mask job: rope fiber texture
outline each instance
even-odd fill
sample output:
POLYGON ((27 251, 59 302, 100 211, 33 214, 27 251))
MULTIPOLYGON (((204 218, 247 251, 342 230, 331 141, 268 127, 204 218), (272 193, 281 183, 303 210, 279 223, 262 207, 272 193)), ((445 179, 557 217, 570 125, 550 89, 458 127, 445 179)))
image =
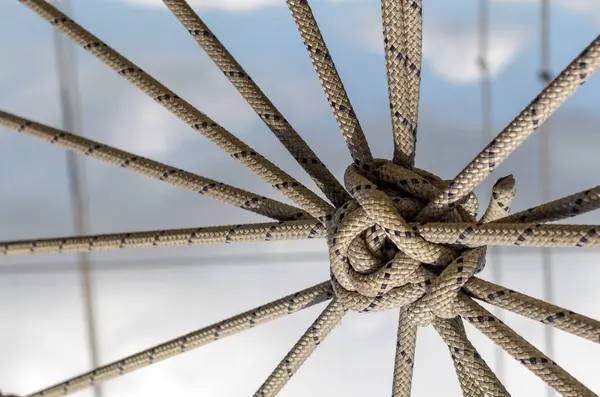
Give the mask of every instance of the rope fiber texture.
POLYGON ((272 218, 277 222, 10 241, 0 242, 0 251, 3 255, 71 252, 163 246, 320 238, 326 239, 329 251, 331 279, 315 286, 96 369, 27 396, 32 397, 61 397, 252 327, 331 299, 328 305, 258 389, 255 396, 275 396, 330 333, 348 310, 364 313, 397 308, 399 316, 392 389, 393 397, 410 396, 418 327, 432 325, 447 346, 464 396, 506 396, 510 395, 466 336, 463 321, 471 324, 552 387, 565 396, 593 396, 597 395, 476 302, 483 301, 600 344, 600 322, 479 278, 488 245, 585 247, 600 246, 599 226, 547 224, 599 208, 600 186, 508 216, 516 190, 513 176, 501 177, 492 189, 491 199, 483 215, 477 220, 478 198, 471 192, 541 124, 600 66, 600 36, 595 40, 453 180, 447 181, 414 166, 420 85, 422 22, 422 0, 382 0, 381 4, 394 148, 392 161, 374 158, 307 0, 286 0, 354 161, 346 170, 342 187, 204 23, 183 0, 163 1, 325 194, 333 206, 288 175, 44 0, 19 0, 237 160, 261 176, 300 207, 291 206, 165 165, 5 112, 0 112, 0 125, 72 150, 272 218))

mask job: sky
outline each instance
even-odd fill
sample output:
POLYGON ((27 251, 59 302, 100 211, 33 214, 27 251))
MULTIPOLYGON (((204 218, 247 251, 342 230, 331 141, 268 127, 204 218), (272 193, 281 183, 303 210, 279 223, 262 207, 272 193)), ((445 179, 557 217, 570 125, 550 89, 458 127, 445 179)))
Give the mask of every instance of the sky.
MULTIPOLYGON (((221 245, 92 253, 101 363, 106 363, 320 282, 329 277, 326 243, 317 241, 230 244, 224 254, 221 245)), ((309 187, 317 188, 159 0, 73 0, 74 19, 309 187)), ((0 390, 25 395, 90 369, 86 347, 80 285, 75 254, 0 257, 0 390)), ((351 160, 284 0, 197 0, 189 2, 339 179, 351 160)), ((424 12, 424 56, 417 165, 448 179, 454 177, 483 147, 477 49, 477 0, 426 0, 424 12)), ((281 195, 83 50, 77 50, 83 130, 75 133, 285 202, 281 195)), ((253 393, 323 308, 319 305, 105 383, 107 397, 178 395, 239 396, 253 393)), ((262 217, 85 157, 90 233, 193 227, 263 221, 262 217)), ((392 150, 379 4, 376 0, 312 0, 313 9, 375 156, 391 158, 392 150)), ((0 240, 71 235, 73 228, 64 149, 0 128, 0 240)), ((600 78, 596 76, 578 90, 538 133, 534 134, 476 192, 485 206, 493 180, 512 173, 518 181, 514 212, 540 203, 539 132, 551 135, 552 199, 597 186, 597 127, 600 123, 600 78)), ((349 313, 280 393, 282 397, 341 395, 390 395, 397 316, 396 310, 371 315, 349 313)), ((17 1, 0 0, 0 37, 0 109, 58 127, 61 119, 52 27, 17 1)), ((539 5, 538 1, 492 0, 490 54, 494 96, 494 131, 499 132, 539 91, 539 5)), ((598 250, 553 249, 554 303, 600 319, 598 250)), ((600 7, 595 0, 555 0, 551 15, 551 70, 557 74, 599 33, 600 7)), ((446 348, 430 327, 419 331, 413 397, 461 395, 446 348)), ((507 249, 489 259, 482 277, 491 279, 491 266, 501 267, 503 285, 541 298, 541 257, 535 248, 507 249)), ((556 330, 555 360, 594 391, 600 391, 594 356, 600 354, 600 346, 556 330)), ((543 383, 507 356, 502 377, 512 396, 542 395, 543 383)), ((543 348, 543 325, 506 313, 505 321, 538 347, 543 348)), ((468 335, 494 369, 496 349, 478 331, 467 327, 468 335)), ((600 215, 591 213, 568 222, 600 224, 600 215)))

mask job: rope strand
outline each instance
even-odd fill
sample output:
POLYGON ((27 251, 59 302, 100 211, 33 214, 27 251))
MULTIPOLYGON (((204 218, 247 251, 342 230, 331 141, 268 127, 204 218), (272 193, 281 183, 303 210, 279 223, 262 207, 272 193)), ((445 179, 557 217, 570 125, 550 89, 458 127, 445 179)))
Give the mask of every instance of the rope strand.
POLYGON ((340 77, 321 33, 310 6, 306 0, 286 0, 287 3, 320 81, 338 124, 355 164, 364 170, 371 171, 373 158, 367 141, 340 77))
POLYGON ((341 320, 346 311, 342 306, 338 300, 334 298, 293 347, 254 395, 254 397, 271 397, 276 396, 279 392, 297 371, 305 361, 316 349, 318 345, 322 342, 341 320))
POLYGON ((595 72, 600 65, 600 35, 558 75, 492 142, 454 178, 450 185, 433 200, 428 203, 419 216, 419 220, 431 220, 449 210, 469 193, 493 171, 528 137, 573 93, 595 72))
POLYGON ((280 169, 206 115, 201 112, 111 48, 44 0, 22 0, 20 1, 78 43, 88 51, 180 119, 209 139, 227 153, 239 161, 314 217, 324 222, 334 208, 320 197, 280 169))
POLYGON ((162 0, 165 4, 188 31, 194 39, 205 51, 263 121, 270 129, 336 207, 340 206, 351 198, 339 182, 331 173, 313 151, 288 122, 248 74, 189 5, 186 0, 162 0))
POLYGON ((278 318, 310 307, 332 298, 333 294, 331 287, 331 283, 327 281, 256 308, 188 334, 127 357, 65 381, 48 388, 24 397, 60 397, 101 383, 108 380, 150 365, 157 362, 232 335, 278 318))
POLYGON ((219 226, 194 228, 161 230, 67 237, 32 240, 23 240, 0 242, 0 255, 44 254, 55 253, 80 252, 157 247, 185 246, 201 244, 229 243, 307 239, 324 234, 324 228, 320 222, 314 219, 306 220, 219 226))
POLYGON ((4 112, 0 110, 0 125, 10 128, 20 133, 33 136, 58 146, 137 172, 176 186, 184 188, 198 194, 201 194, 268 217, 280 220, 310 218, 309 214, 298 208, 239 189, 234 187, 150 160, 97 142, 92 140, 4 112))

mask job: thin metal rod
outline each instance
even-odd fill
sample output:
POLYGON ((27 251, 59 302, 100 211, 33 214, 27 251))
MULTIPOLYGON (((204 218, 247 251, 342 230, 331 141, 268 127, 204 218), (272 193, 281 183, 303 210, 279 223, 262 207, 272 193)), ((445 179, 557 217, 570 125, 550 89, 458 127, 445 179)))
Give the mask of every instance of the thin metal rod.
MULTIPOLYGON (((542 0, 540 21, 541 33, 540 42, 541 46, 540 60, 540 72, 539 76, 544 87, 548 85, 551 81, 550 64, 550 23, 549 19, 550 7, 550 0, 542 0)), ((540 134, 540 156, 541 190, 541 201, 546 202, 550 201, 551 178, 550 171, 550 123, 541 127, 546 129, 545 133, 540 134)), ((554 290, 553 286, 554 280, 552 254, 550 250, 541 250, 543 293, 543 297, 546 302, 554 303, 554 290)), ((544 327, 545 353, 551 358, 555 356, 554 341, 554 330, 550 327, 544 327)), ((552 397, 556 395, 553 387, 547 386, 546 393, 547 397, 552 397)))
MULTIPOLYGON (((489 67, 488 53, 489 45, 489 0, 479 0, 479 52, 478 63, 481 75, 481 109, 482 133, 483 145, 486 145, 493 137, 493 100, 492 85, 489 67)), ((497 284, 502 284, 502 268, 500 247, 489 247, 488 252, 489 256, 494 259, 491 268, 491 277, 497 284)), ((496 349, 494 358, 496 375, 501 382, 504 378, 504 354, 500 348, 496 349)), ((495 315, 502 320, 503 314, 502 310, 498 308, 493 309, 495 315)))
MULTIPOLYGON (((53 30, 54 38, 58 83, 60 88, 60 103, 63 127, 69 131, 83 131, 78 83, 77 61, 73 46, 58 30, 53 30)), ((88 347, 90 354, 90 368, 97 368, 99 364, 98 336, 96 331, 97 323, 93 293, 93 277, 88 253, 78 253, 78 263, 81 279, 83 305, 88 347)), ((67 151, 66 156, 69 188, 74 217, 74 227, 77 234, 87 234, 87 201, 85 191, 85 171, 80 159, 72 151, 67 151)), ((71 0, 55 0, 68 15, 72 15, 71 0)), ((94 389, 94 397, 102 397, 102 388, 98 384, 94 389)))

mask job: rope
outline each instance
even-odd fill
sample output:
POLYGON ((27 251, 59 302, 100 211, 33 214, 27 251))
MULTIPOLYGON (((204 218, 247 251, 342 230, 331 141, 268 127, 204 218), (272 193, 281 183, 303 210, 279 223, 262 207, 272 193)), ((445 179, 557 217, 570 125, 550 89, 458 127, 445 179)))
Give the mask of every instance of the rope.
POLYGON ((349 199, 348 194, 337 180, 266 96, 242 67, 221 43, 209 28, 184 0, 162 0, 165 4, 205 51, 258 115, 311 177, 328 198, 336 207, 341 205, 349 199))
POLYGON ((346 311, 337 299, 334 298, 325 309, 306 331, 299 340, 284 358, 254 395, 254 397, 268 397, 275 396, 291 378, 305 361, 341 320, 346 311))
POLYGON ((97 385, 105 381, 148 366, 154 363, 221 339, 289 314, 308 308, 332 298, 332 290, 329 282, 324 282, 230 318, 132 355, 85 373, 24 397, 53 397, 64 396, 91 386, 97 385))
MULTIPOLYGON (((51 253, 82 252, 159 247, 184 246, 203 244, 275 241, 326 238, 326 231, 320 222, 314 219, 304 220, 203 227, 196 228, 170 229, 121 233, 73 236, 41 239, 6 241, 0 241, 0 255, 47 254, 51 253)), ((468 248, 475 248, 488 245, 503 246, 594 248, 600 247, 600 225, 536 224, 510 223, 512 224, 492 223, 488 224, 461 222, 447 223, 439 222, 429 223, 407 223, 409 233, 421 236, 427 243, 458 245, 468 248)), ((369 260, 371 256, 367 256, 358 264, 364 267, 364 260, 369 260)), ((355 255, 360 255, 365 251, 357 251, 355 255)), ((358 247, 350 246, 351 250, 358 247)))
MULTIPOLYGON (((501 178, 493 187, 490 202, 483 216, 477 221, 478 200, 471 191, 600 66, 600 36, 564 70, 489 146, 452 181, 444 181, 399 159, 415 153, 396 144, 394 161, 373 159, 362 131, 309 6, 306 0, 287 1, 355 162, 346 171, 344 181, 351 199, 333 208, 258 154, 43 0, 21 0, 178 116, 297 202, 308 214, 295 208, 96 143, 89 140, 1 112, 0 123, 14 129, 190 189, 283 221, 279 223, 228 226, 12 242, 1 243, 5 254, 108 248, 217 242, 326 237, 329 249, 331 280, 53 386, 28 397, 58 396, 70 393, 281 316, 334 298, 257 392, 256 396, 274 396, 349 310, 364 312, 400 308, 393 390, 395 396, 410 395, 417 326, 433 325, 450 349, 462 390, 468 396, 508 396, 507 392, 466 336, 461 318, 468 321, 552 387, 566 396, 591 396, 596 395, 472 299, 484 300, 600 343, 599 322, 474 277, 485 265, 485 256, 488 244, 569 246, 586 247, 598 245, 596 225, 546 225, 541 223, 564 218, 598 207, 598 187, 507 217, 515 192, 514 177, 501 178)), ((402 43, 406 58, 416 63, 420 53, 413 40, 420 40, 420 2, 404 2, 401 9, 391 3, 382 4, 385 30, 395 42, 402 43)), ((407 114, 416 124, 418 104, 418 80, 404 72, 399 84, 390 84, 390 102, 401 92, 408 97, 407 114)), ((395 129, 396 140, 408 133, 395 129)), ((388 67, 388 78, 398 77, 388 67)), ((175 0, 166 0, 168 4, 177 5, 175 0)))
POLYGON ((221 126, 139 68, 44 0, 21 0, 21 2, 37 13, 80 45, 152 98, 158 103, 209 139, 223 150, 239 161, 313 216, 322 221, 326 221, 327 217, 332 211, 333 207, 307 188, 266 159, 221 126))
POLYGON ((422 29, 422 0, 412 1, 381 0, 384 42, 390 105, 393 131, 394 147, 393 161, 397 164, 412 167, 414 162, 417 133, 419 97, 420 92, 422 29))
POLYGON ((310 217, 307 213, 297 208, 231 186, 178 169, 90 140, 86 138, 31 121, 12 114, 0 111, 0 124, 21 133, 39 138, 55 145, 131 170, 162 181, 233 205, 271 218, 284 220, 310 217))
POLYGON ((583 385, 557 364, 533 346, 477 303, 463 295, 459 299, 457 303, 457 309, 465 319, 537 376, 564 396, 580 397, 597 395, 583 385))
POLYGON ((150 247, 185 246, 201 244, 230 243, 257 241, 271 241, 305 239, 323 236, 325 232, 321 223, 314 219, 290 221, 241 225, 232 225, 196 228, 162 230, 82 236, 6 242, 0 242, 0 254, 7 255, 32 254, 39 254, 98 251, 150 247))
POLYGON ((498 285, 475 277, 472 277, 465 286, 465 291, 472 297, 503 309, 508 310, 523 316, 550 326, 589 340, 596 343, 600 343, 600 321, 578 314, 572 311, 546 302, 498 285))
POLYGON ((600 65, 600 35, 550 83, 488 146, 457 175, 447 188, 442 191, 435 199, 429 202, 420 215, 419 220, 429 220, 445 212, 470 192, 494 170, 529 136, 580 86, 595 72, 600 65))
POLYGON ((365 136, 351 104, 343 84, 307 0, 285 0, 296 24, 309 56, 316 71, 324 91, 355 164, 366 171, 371 171, 373 158, 365 136))

